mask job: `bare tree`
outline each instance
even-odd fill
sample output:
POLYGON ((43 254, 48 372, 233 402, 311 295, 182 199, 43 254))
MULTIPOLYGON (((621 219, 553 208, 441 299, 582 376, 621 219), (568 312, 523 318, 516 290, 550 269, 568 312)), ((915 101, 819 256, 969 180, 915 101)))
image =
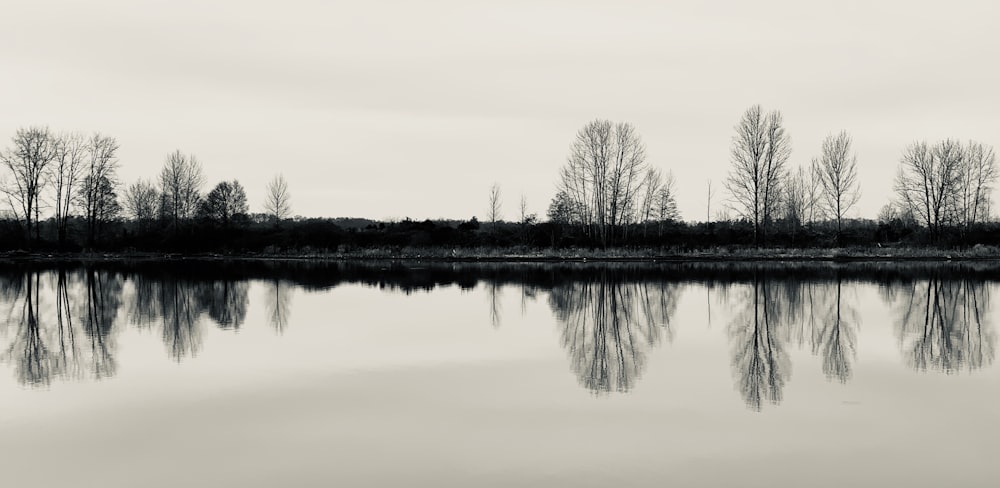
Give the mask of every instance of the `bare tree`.
POLYGON ((12 140, 13 146, 0 153, 0 162, 10 171, 13 181, 3 187, 3 191, 7 194, 12 211, 17 218, 25 223, 26 237, 30 240, 34 228, 36 241, 39 236, 37 226, 37 221, 39 212, 40 196, 46 182, 47 169, 57 156, 57 145, 56 140, 47 127, 19 128, 12 140))
POLYGON ((495 233, 497 222, 502 219, 501 211, 502 197, 499 184, 495 183, 490 187, 489 200, 489 206, 487 212, 487 218, 491 224, 491 231, 495 233))
POLYGON ((675 190, 675 179, 672 172, 668 171, 664 177, 664 181, 657 193, 657 218, 661 223, 666 221, 677 220, 681 217, 677 208, 675 190))
POLYGON ((571 146, 569 159, 561 172, 560 190, 572 199, 574 206, 580 209, 580 221, 588 231, 595 235, 602 245, 612 244, 617 232, 624 236, 627 223, 634 222, 641 212, 639 196, 645 173, 645 147, 634 126, 628 123, 615 123, 605 120, 595 120, 584 126, 577 134, 571 146))
POLYGON ((638 220, 641 222, 646 223, 657 220, 657 204, 658 194, 663 184, 663 177, 661 171, 657 168, 649 167, 645 174, 641 186, 641 190, 642 196, 640 200, 638 220))
POLYGON ((780 188, 786 164, 791 152, 790 138, 785 131, 781 112, 773 111, 765 114, 760 105, 754 105, 747 110, 735 128, 737 133, 732 139, 731 158, 733 166, 724 184, 731 195, 734 210, 753 223, 755 243, 761 243, 764 239, 768 223, 775 214, 780 195, 780 188))
POLYGON ((161 214, 172 223, 176 231, 181 223, 195 216, 200 203, 200 190, 204 181, 200 164, 193 155, 187 157, 178 150, 169 155, 160 175, 161 201, 161 214))
POLYGON ((932 148, 924 142, 915 142, 906 148, 901 159, 901 166, 896 178, 895 188, 899 205, 904 212, 910 212, 934 234, 939 233, 943 226, 948 225, 952 219, 955 199, 962 181, 962 169, 964 165, 964 152, 959 141, 949 139, 940 142, 932 148))
POLYGON ((857 156, 851 152, 852 139, 846 131, 841 131, 838 135, 828 135, 822 145, 822 156, 814 162, 822 189, 821 194, 824 209, 828 216, 836 221, 838 240, 842 229, 842 220, 848 210, 856 204, 860 196, 859 184, 857 180, 857 156))
POLYGON ((160 198, 159 192, 153 184, 147 181, 139 180, 128 187, 124 193, 124 207, 126 214, 138 223, 145 225, 155 219, 160 198))
POLYGON ((783 201, 784 217, 795 229, 805 223, 811 223, 814 216, 814 209, 817 204, 818 197, 816 171, 816 165, 811 165, 806 168, 800 166, 790 173, 784 186, 784 196, 783 201))
POLYGON ((291 211, 290 200, 290 195, 287 183, 283 176, 279 174, 270 181, 267 186, 267 194, 264 205, 265 211, 274 220, 275 224, 288 217, 291 211))
POLYGON ((95 133, 87 142, 85 148, 87 163, 84 169, 84 174, 78 194, 78 200, 83 210, 87 225, 88 243, 92 245, 98 240, 104 220, 115 217, 119 209, 115 193, 118 182, 117 177, 118 158, 117 153, 119 146, 115 138, 95 133))
POLYGON ((59 136, 56 141, 56 155, 50 176, 55 192, 55 221, 57 229, 57 238, 60 246, 64 246, 67 237, 69 217, 71 213, 71 206, 75 199, 77 186, 84 171, 87 141, 80 133, 66 133, 59 136))
POLYGON ((959 223, 966 227, 976 223, 986 221, 989 217, 990 196, 998 176, 995 153, 992 147, 973 141, 969 141, 965 148, 965 154, 959 193, 958 212, 959 223))

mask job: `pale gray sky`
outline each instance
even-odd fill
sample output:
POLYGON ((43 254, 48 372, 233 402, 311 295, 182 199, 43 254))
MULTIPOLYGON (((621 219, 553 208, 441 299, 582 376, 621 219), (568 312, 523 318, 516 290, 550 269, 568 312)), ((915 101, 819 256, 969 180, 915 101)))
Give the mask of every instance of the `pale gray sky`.
POLYGON ((675 173, 682 217, 703 220, 707 179, 719 186, 728 169, 730 137, 741 112, 754 103, 782 111, 793 142, 793 165, 809 162, 828 133, 846 129, 855 137, 863 194, 855 215, 873 216, 888 198, 902 147, 915 139, 972 138, 1000 146, 1000 41, 995 29, 1000 9, 994 2, 831 2, 771 1, 754 2, 466 1, 263 2, 5 1, 0 9, 0 138, 6 143, 20 125, 45 124, 56 130, 102 131, 119 138, 122 179, 156 176, 168 152, 178 148, 201 158, 210 184, 237 176, 247 188, 253 210, 260 210, 265 182, 278 171, 285 174, 293 194, 293 213, 309 216, 460 218, 485 215, 488 188, 495 180, 503 187, 506 217, 516 217, 519 195, 526 195, 531 211, 544 214, 575 131, 597 117, 634 122, 647 144, 649 163, 675 173))

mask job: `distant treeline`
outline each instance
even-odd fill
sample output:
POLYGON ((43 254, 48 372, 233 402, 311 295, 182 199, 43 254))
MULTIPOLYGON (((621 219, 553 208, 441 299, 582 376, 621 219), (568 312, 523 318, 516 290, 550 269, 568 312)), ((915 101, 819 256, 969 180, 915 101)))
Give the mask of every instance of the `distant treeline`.
POLYGON ((704 221, 683 221, 678 211, 672 174, 647 164, 645 145, 632 123, 596 120, 584 125, 573 141, 545 219, 529 213, 523 196, 518 219, 503 220, 501 188, 495 184, 489 190, 485 219, 382 222, 364 219, 292 217, 291 194, 284 178, 278 174, 267 184, 262 212, 250 212, 245 187, 236 179, 217 183, 208 191, 198 158, 178 151, 168 154, 157 178, 124 184, 119 177, 118 141, 104 134, 53 133, 46 127, 20 128, 0 155, 0 189, 6 198, 0 216, 0 250, 215 253, 342 254, 376 249, 382 257, 414 249, 436 248, 438 254, 461 248, 522 251, 533 249, 650 249, 670 252, 751 247, 818 248, 907 246, 962 247, 1000 244, 1000 225, 991 218, 993 187, 998 176, 993 148, 978 142, 947 139, 934 144, 917 141, 903 149, 893 193, 876 220, 849 218, 849 212, 859 200, 860 188, 852 137, 844 131, 828 136, 811 164, 790 168, 791 143, 780 112, 753 106, 742 115, 731 142, 730 171, 722 185, 727 193, 720 211, 712 212, 715 189, 707 182, 704 221))

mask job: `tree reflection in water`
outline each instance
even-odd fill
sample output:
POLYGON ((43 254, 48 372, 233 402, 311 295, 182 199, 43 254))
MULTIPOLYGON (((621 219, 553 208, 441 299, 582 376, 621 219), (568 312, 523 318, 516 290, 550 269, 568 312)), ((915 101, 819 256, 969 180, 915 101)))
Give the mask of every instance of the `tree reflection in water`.
POLYGON ((974 371, 992 364, 995 353, 995 334, 987 320, 988 312, 989 294, 985 283, 961 279, 945 279, 935 277, 926 281, 912 283, 896 298, 900 305, 897 329, 902 350, 909 365, 919 371, 935 370, 950 373, 962 370, 974 371))
POLYGON ((607 274, 593 281, 570 282, 553 287, 550 296, 550 304, 561 327, 563 344, 567 349, 572 367, 582 385, 597 394, 631 391, 644 369, 647 351, 662 340, 672 340, 670 319, 677 304, 678 285, 662 283, 627 283, 611 279, 607 274))
POLYGON ((282 280, 277 279, 267 281, 267 290, 265 296, 265 302, 270 323, 276 333, 281 334, 287 329, 290 317, 290 290, 293 285, 282 280))
POLYGON ((730 336, 732 343, 732 357, 731 364, 738 389, 747 405, 752 409, 759 411, 766 402, 777 405, 782 399, 783 389, 790 373, 790 364, 779 334, 778 306, 768 282, 755 276, 740 311, 730 324, 730 336))

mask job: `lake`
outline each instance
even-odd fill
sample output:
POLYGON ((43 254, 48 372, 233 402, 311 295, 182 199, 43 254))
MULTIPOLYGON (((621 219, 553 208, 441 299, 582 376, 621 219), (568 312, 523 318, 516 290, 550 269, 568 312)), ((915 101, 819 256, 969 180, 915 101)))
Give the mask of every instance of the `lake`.
POLYGON ((1000 283, 1000 265, 987 263, 733 263, 729 264, 549 263, 514 264, 472 263, 139 261, 90 264, 0 264, 0 462, 2 486, 215 486, 742 486, 1000 486, 1000 369, 996 367, 997 319, 992 300, 1000 283))

